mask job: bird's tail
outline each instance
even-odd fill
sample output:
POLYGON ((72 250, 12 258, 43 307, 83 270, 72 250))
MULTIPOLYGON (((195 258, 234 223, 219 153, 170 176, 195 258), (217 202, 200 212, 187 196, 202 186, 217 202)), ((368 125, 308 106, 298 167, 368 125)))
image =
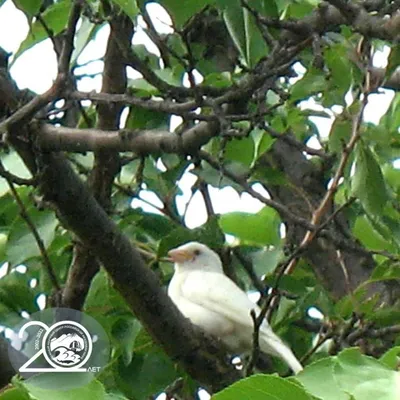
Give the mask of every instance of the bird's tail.
POLYGON ((272 330, 266 329, 261 329, 259 338, 260 346, 261 351, 273 355, 280 357, 290 367, 292 371, 296 374, 303 370, 303 368, 301 364, 288 346, 282 342, 280 338, 273 333, 272 330))

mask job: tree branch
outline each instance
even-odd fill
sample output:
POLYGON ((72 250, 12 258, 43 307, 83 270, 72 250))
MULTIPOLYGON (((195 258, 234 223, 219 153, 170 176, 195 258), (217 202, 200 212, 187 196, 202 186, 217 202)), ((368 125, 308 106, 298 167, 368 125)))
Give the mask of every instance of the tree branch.
POLYGON ((41 161, 43 166, 40 188, 46 199, 56 207, 61 218, 80 240, 87 247, 95 254, 112 279, 116 288, 153 338, 166 352, 171 358, 179 362, 193 378, 212 391, 220 389, 239 378, 238 372, 226 360, 226 354, 221 348, 220 344, 202 334, 184 318, 160 286, 155 274, 146 266, 137 250, 133 247, 128 238, 119 231, 116 226, 78 178, 61 154, 44 154, 41 161))
POLYGON ((202 122, 187 130, 180 135, 168 131, 156 130, 131 130, 107 131, 99 129, 82 129, 62 127, 58 127, 48 124, 42 124, 38 130, 37 143, 43 150, 52 151, 66 151, 79 152, 104 150, 123 151, 132 151, 138 154, 144 155, 158 153, 192 154, 198 151, 199 148, 219 133, 218 126, 218 122, 212 122, 210 123, 202 122))

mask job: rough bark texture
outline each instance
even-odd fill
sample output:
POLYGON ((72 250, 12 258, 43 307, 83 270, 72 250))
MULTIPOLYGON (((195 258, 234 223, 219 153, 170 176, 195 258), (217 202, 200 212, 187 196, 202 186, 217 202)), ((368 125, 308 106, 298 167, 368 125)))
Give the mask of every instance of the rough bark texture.
MULTIPOLYGON (((303 153, 283 140, 278 140, 274 145, 272 150, 268 157, 270 166, 272 165, 280 171, 284 173, 291 185, 267 186, 274 199, 284 204, 294 212, 307 218, 311 217, 313 209, 320 203, 326 190, 327 183, 321 173, 314 164, 307 160, 303 153)), ((337 256, 337 248, 330 242, 323 238, 319 238, 312 243, 305 255, 319 279, 332 296, 338 299, 348 294, 369 278, 374 264, 372 256, 362 254, 346 249, 341 249, 343 260, 347 270, 347 274, 345 274, 337 256)), ((330 228, 333 235, 339 239, 350 242, 356 247, 360 245, 355 238, 351 236, 346 219, 342 214, 336 217, 335 222, 330 228)), ((285 222, 288 230, 287 245, 294 248, 300 243, 305 234, 305 229, 286 220, 285 222)), ((382 284, 370 285, 370 294, 383 291, 386 287, 382 284)), ((336 208, 331 203, 331 211, 325 216, 328 217, 336 208)))

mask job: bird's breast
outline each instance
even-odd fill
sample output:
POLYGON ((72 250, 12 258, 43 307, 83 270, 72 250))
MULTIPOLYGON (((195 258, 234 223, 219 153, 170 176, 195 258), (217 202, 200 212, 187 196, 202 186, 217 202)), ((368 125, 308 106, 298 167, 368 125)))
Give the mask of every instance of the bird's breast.
POLYGON ((183 295, 181 289, 185 281, 185 274, 175 274, 170 283, 168 289, 168 294, 182 314, 194 324, 198 326, 211 335, 219 337, 222 339, 227 335, 234 333, 235 326, 232 321, 231 321, 222 315, 192 301, 183 295))

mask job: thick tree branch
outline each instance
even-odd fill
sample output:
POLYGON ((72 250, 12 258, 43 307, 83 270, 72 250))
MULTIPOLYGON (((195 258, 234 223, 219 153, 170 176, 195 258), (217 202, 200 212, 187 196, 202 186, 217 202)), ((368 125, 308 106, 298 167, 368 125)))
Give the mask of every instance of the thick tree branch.
POLYGON ((183 154, 190 154, 196 152, 203 145, 219 133, 219 122, 214 122, 210 123, 202 122, 178 135, 178 134, 160 130, 130 130, 108 131, 97 129, 81 129, 62 127, 56 127, 52 125, 46 124, 41 125, 37 138, 37 143, 43 150, 80 152, 105 150, 120 151, 132 151, 138 154, 172 153, 183 154))
MULTIPOLYGON (((127 80, 125 63, 117 47, 117 43, 121 42, 123 46, 129 46, 132 38, 133 29, 132 20, 122 13, 114 15, 106 1, 104 5, 106 12, 110 13, 110 34, 104 59, 104 64, 102 92, 113 93, 125 93, 127 80)), ((81 243, 77 243, 74 248, 74 256, 69 271, 63 295, 63 305, 80 309, 83 305, 92 280, 99 268, 99 263, 95 254, 81 243)), ((108 211, 111 209, 111 192, 113 183, 120 170, 120 160, 119 155, 114 149, 104 148, 95 150, 95 163, 88 180, 95 197, 100 204, 108 211)), ((97 109, 98 119, 97 127, 102 130, 118 129, 123 105, 115 104, 100 104, 97 109)))
POLYGON ((180 313, 160 286, 155 274, 146 266, 138 251, 134 248, 126 236, 121 233, 75 174, 61 154, 44 154, 41 161, 45 166, 41 172, 42 181, 40 188, 46 199, 56 207, 60 217, 85 245, 95 254, 113 280, 114 284, 134 312, 157 343, 161 345, 170 357, 179 362, 194 378, 214 392, 239 378, 238 372, 226 361, 225 354, 220 345, 200 334, 180 313))

